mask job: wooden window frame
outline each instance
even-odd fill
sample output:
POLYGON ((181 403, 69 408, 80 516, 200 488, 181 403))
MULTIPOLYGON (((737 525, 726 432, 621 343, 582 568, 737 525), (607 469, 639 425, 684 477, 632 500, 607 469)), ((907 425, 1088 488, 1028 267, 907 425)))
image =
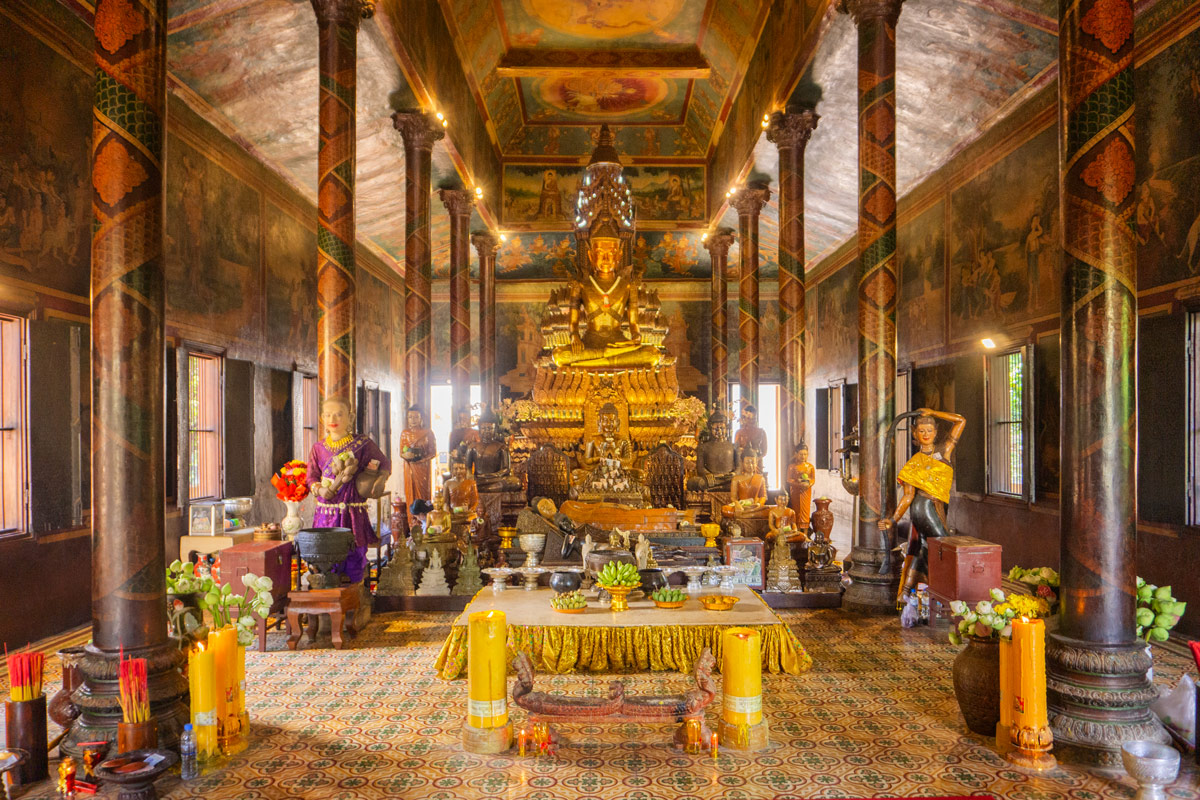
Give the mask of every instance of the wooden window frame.
POLYGON ((177 349, 177 373, 179 377, 177 384, 178 403, 181 411, 178 417, 179 496, 177 500, 182 507, 201 500, 222 500, 225 490, 225 372, 224 365, 226 356, 224 350, 201 344, 183 341, 177 349), (217 464, 214 490, 215 494, 192 496, 191 479, 192 426, 191 421, 191 379, 192 357, 210 359, 216 362, 216 393, 212 400, 216 415, 216 419, 208 433, 214 433, 217 464))
MULTIPOLYGON (((987 496, 1032 503, 1033 498, 1033 488, 1035 481, 1032 468, 1031 416, 1032 400, 1032 348, 1026 344, 985 354, 984 376, 985 442, 984 486, 987 496), (992 395, 1000 389, 994 374, 995 365, 1002 359, 1008 359, 1015 355, 1020 355, 1022 377, 1020 407, 1021 419, 999 419, 999 410, 994 408, 996 399, 992 395), (997 487, 994 482, 999 479, 992 461, 1002 458, 1000 452, 994 452, 995 448, 1002 446, 1007 438, 1010 469, 1012 462, 1012 437, 1001 437, 999 425, 1016 426, 1020 440, 1020 453, 1021 485, 1019 491, 1008 491, 997 487)), ((1009 486, 1012 485, 1010 470, 1009 486)), ((1013 388, 1008 384, 1008 393, 1013 388)))
POLYGON ((0 539, 13 539, 29 536, 29 480, 28 338, 28 318, 0 311, 0 539), (11 500, 16 507, 11 517, 4 509, 11 500), (15 336, 15 343, 8 340, 9 335, 15 336), (16 473, 10 479, 9 471, 16 473))
POLYGON ((300 406, 297 410, 298 428, 300 435, 300 451, 295 457, 301 460, 307 460, 312 448, 320 438, 320 411, 319 388, 317 375, 309 373, 300 372, 296 374, 300 385, 298 396, 300 406))

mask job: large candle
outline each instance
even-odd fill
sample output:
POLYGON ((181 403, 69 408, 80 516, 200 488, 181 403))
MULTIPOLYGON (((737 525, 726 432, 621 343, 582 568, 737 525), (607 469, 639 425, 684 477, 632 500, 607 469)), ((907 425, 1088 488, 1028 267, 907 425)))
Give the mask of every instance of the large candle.
POLYGON ((1015 728, 1039 730, 1047 725, 1045 658, 1045 628, 1042 620, 1021 618, 1012 622, 1012 668, 1013 714, 1011 723, 1015 728))
POLYGON ((217 722, 215 690, 214 657, 213 652, 200 643, 199 648, 189 655, 189 681, 191 722, 197 738, 197 758, 202 761, 208 760, 215 756, 217 751, 217 722))
POLYGON ((508 718, 506 703, 507 687, 506 644, 507 627, 505 614, 500 611, 492 610, 472 613, 468 621, 468 726, 476 728, 501 728, 507 724, 508 718))
POLYGON ((236 651, 237 647, 236 630, 231 626, 227 626, 209 633, 209 650, 213 653, 214 663, 216 709, 219 727, 223 730, 229 726, 229 717, 236 714, 234 681, 236 680, 236 651))
POLYGON ((996 731, 996 744, 1001 753, 1007 752, 1011 747, 1010 739, 1013 711, 1013 691, 1012 644, 1009 639, 1001 637, 999 645, 1000 717, 996 731))
POLYGON ((236 704, 235 708, 235 712, 239 717, 246 712, 246 695, 245 697, 246 684, 245 671, 246 651, 245 647, 239 644, 236 648, 235 677, 236 704))
POLYGON ((753 629, 733 627, 726 630, 722 638, 723 662, 723 692, 722 719, 731 726, 754 725, 762 722, 762 683, 760 634, 753 629))

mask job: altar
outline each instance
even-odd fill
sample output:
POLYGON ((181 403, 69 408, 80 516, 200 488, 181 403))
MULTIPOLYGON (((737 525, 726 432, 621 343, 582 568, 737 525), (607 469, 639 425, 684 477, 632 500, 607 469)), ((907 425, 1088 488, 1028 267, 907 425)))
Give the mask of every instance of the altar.
POLYGON ((467 621, 473 612, 495 610, 504 611, 508 626, 507 645, 510 671, 517 652, 527 653, 539 673, 666 671, 689 672, 705 648, 710 648, 721 664, 721 632, 730 627, 748 627, 760 632, 763 671, 799 675, 811 667, 811 659, 790 629, 752 590, 739 586, 731 594, 740 600, 728 611, 707 611, 692 597, 681 609, 660 609, 649 599, 629 600, 629 610, 615 613, 592 602, 582 614, 562 614, 549 605, 554 593, 548 589, 529 591, 511 589, 495 594, 490 588, 482 590, 456 619, 435 663, 439 677, 448 681, 465 675, 467 660, 467 621))

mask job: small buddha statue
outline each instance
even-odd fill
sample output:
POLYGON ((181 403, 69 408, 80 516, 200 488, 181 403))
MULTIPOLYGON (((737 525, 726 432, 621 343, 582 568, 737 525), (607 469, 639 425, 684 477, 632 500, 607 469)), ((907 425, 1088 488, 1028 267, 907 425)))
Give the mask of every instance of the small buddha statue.
POLYGON ((444 505, 449 507, 453 514, 473 516, 477 513, 479 499, 476 481, 469 472, 467 464, 462 460, 453 461, 451 477, 443 484, 444 505))
POLYGON ((516 491, 520 489, 520 480, 511 474, 511 463, 507 445, 498 434, 497 421, 494 415, 489 411, 479 421, 478 439, 470 446, 466 458, 466 464, 473 473, 478 490, 484 492, 516 491))
MULTIPOLYGON (((776 499, 776 505, 769 508, 768 513, 768 520, 769 532, 766 539, 771 540, 783 534, 785 541, 792 541, 796 530, 796 515, 793 509, 788 506, 788 494, 781 492, 776 499)), ((801 531, 799 540, 804 540, 804 536, 801 531)))
POLYGON ((757 410, 753 404, 747 403, 742 408, 739 423, 739 428, 733 442, 740 460, 748 451, 752 450, 756 453, 761 470, 761 459, 766 456, 768 443, 766 431, 757 425, 757 410))
POLYGON ((761 472, 760 459, 756 451, 751 449, 742 456, 739 472, 732 477, 730 488, 730 502, 722 507, 722 515, 727 518, 760 518, 768 514, 766 481, 761 472))
POLYGON ((708 422, 709 438, 698 446, 696 452, 696 473, 688 480, 688 488, 693 491, 728 491, 731 480, 737 468, 736 451, 734 444, 730 441, 727 420, 723 412, 716 410, 711 415, 708 422))
POLYGON ((481 438, 481 432, 472 427, 470 410, 466 408, 460 408, 455 413, 455 422, 449 438, 449 460, 460 460, 465 461, 471 447, 479 442, 481 438))
POLYGON ((632 445, 628 438, 620 438, 620 419, 616 405, 607 402, 598 412, 597 425, 597 432, 586 446, 583 458, 584 464, 588 467, 594 467, 601 461, 619 461, 622 467, 628 469, 633 464, 633 454, 632 445))
MULTIPOLYGON (((432 500, 432 476, 430 462, 437 457, 437 447, 434 433, 427 425, 425 415, 421 408, 414 405, 408 409, 406 417, 406 427, 401 434, 400 441, 401 448, 400 457, 405 462, 403 473, 405 498, 411 503, 417 499, 432 500)), ((415 520, 410 515, 410 525, 415 524, 415 520)))
POLYGON ((787 472, 787 482, 791 508, 795 513, 797 526, 803 530, 807 529, 811 520, 812 491, 816 473, 815 468, 809 461, 809 450, 803 442, 795 447, 787 472))

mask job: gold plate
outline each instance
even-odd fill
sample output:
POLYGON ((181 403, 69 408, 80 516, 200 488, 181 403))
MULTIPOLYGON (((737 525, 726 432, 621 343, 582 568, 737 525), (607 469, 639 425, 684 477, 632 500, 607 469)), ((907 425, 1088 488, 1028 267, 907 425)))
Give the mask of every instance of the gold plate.
POLYGON ((700 601, 706 610, 721 611, 726 611, 731 609, 739 600, 739 598, 732 596, 710 595, 701 597, 700 601))
POLYGON ((588 610, 586 606, 578 608, 557 608, 552 606, 552 609, 560 613, 575 614, 582 613, 588 610))
POLYGON ((654 600, 655 605, 659 608, 668 609, 677 609, 682 608, 686 601, 664 601, 654 600))

